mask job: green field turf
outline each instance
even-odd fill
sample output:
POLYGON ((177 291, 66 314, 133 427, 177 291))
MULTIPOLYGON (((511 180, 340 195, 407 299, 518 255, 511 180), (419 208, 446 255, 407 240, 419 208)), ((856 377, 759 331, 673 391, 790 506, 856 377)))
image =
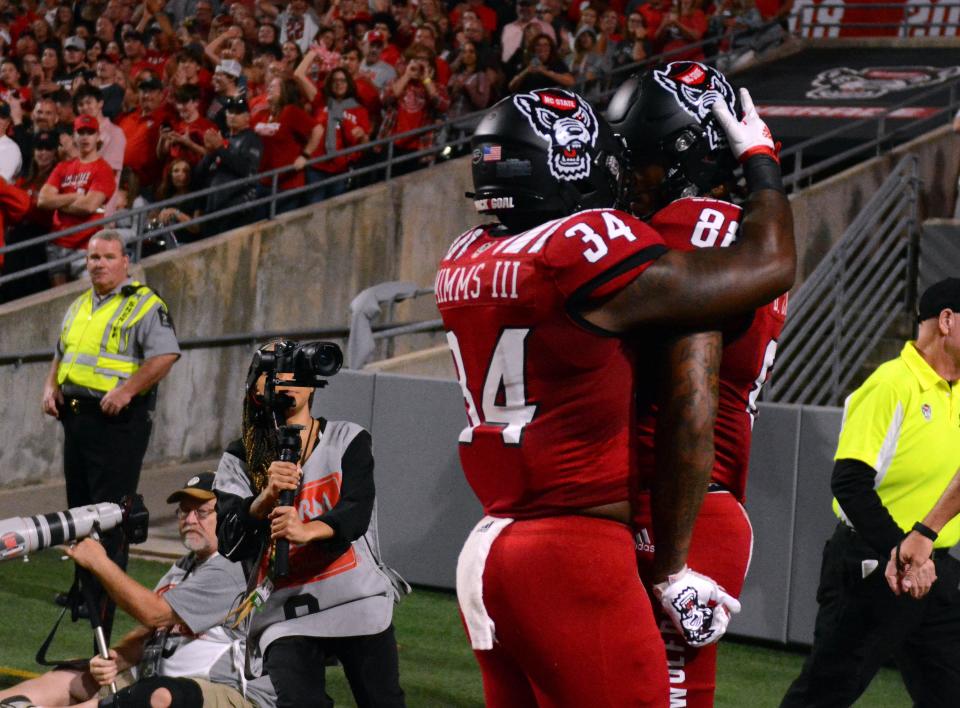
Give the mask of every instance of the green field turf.
MULTIPOLYGON (((395 617, 401 665, 401 679, 410 708, 478 708, 483 705, 480 677, 462 631, 454 597, 448 593, 417 589, 398 606, 395 617)), ((67 589, 72 579, 72 563, 62 561, 53 549, 33 556, 28 564, 17 560, 0 563, 0 606, 6 608, 0 626, 0 685, 11 685, 19 672, 39 672, 33 658, 59 611, 51 601, 57 592, 67 589)), ((764 708, 777 706, 788 684, 797 675, 804 656, 798 653, 727 640, 720 647, 720 676, 716 704, 717 708, 764 708)), ((896 671, 883 670, 857 705, 862 708, 899 708, 911 705, 896 671)), ((92 642, 88 624, 68 624, 61 629, 50 655, 58 659, 89 654, 92 642)), ((164 572, 167 565, 133 559, 129 570, 143 584, 152 586, 164 572)), ((329 692, 339 705, 353 706, 349 691, 340 669, 328 669, 329 692)), ((132 627, 132 620, 118 612, 115 638, 132 627)))

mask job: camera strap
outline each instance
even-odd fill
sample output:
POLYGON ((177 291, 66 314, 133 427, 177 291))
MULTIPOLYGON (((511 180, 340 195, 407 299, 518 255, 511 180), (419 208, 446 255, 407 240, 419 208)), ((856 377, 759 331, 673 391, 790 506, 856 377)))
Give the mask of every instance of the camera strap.
MULTIPOLYGON (((35 659, 37 664, 50 667, 64 666, 84 670, 88 667, 88 660, 76 658, 67 660, 57 660, 51 661, 47 660, 47 652, 67 611, 71 609, 73 602, 71 601, 61 611, 48 635, 38 650, 35 659)), ((72 601, 75 591, 79 591, 76 579, 69 593, 72 601)))
POLYGON ((64 660, 48 660, 46 656, 50 646, 67 611, 71 612, 73 622, 79 618, 79 608, 84 599, 80 584, 82 573, 77 571, 74 575, 73 583, 67 593, 67 601, 46 638, 38 650, 34 661, 43 666, 64 666, 76 668, 82 670, 86 669, 88 663, 87 659, 76 658, 64 660))
MULTIPOLYGON (((174 627, 165 627, 163 628, 155 629, 145 643, 145 650, 137 668, 137 674, 139 678, 147 678, 159 675, 159 671, 167 639, 174 627)), ((186 568, 183 576, 177 581, 177 585, 182 584, 196 568, 199 562, 195 554, 190 557, 190 561, 186 568)))

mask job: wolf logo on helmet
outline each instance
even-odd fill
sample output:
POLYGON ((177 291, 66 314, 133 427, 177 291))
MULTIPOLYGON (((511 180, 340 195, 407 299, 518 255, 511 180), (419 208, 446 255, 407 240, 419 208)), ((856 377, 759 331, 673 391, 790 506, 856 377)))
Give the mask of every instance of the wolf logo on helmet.
POLYGON ((737 115, 733 89, 722 74, 708 66, 693 62, 672 62, 662 70, 653 70, 654 81, 674 96, 681 108, 695 118, 703 126, 711 149, 715 149, 726 146, 726 138, 723 132, 712 118, 711 107, 717 100, 724 100, 733 115, 737 115))
POLYGON ((666 67, 631 76, 623 82, 611 100, 605 116, 614 131, 626 143, 629 166, 635 177, 631 199, 635 213, 650 215, 674 199, 708 194, 718 187, 732 185, 735 181, 734 171, 737 165, 721 128, 711 112, 711 107, 722 101, 734 116, 740 115, 733 90, 723 74, 713 68, 696 62, 681 61, 669 63, 666 67), (656 181, 648 170, 652 167, 662 167, 663 173, 656 181))
POLYGON ((563 181, 575 181, 589 177, 591 169, 591 154, 599 135, 599 124, 591 106, 575 94, 560 90, 535 93, 517 94, 513 99, 515 105, 527 118, 534 131, 548 144, 548 163, 551 174, 557 179, 563 181))

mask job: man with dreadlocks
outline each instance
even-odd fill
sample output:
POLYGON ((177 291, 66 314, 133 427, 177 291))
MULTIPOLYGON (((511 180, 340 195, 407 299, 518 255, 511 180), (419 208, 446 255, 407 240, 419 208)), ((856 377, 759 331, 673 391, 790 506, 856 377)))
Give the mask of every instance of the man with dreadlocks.
MULTIPOLYGON (((257 677, 266 669, 278 692, 278 707, 334 706, 325 692, 324 666, 334 656, 343 666, 358 706, 404 706, 404 695, 400 686, 397 649, 392 622, 393 605, 405 583, 380 561, 376 525, 372 441, 369 432, 354 423, 312 417, 312 389, 298 386, 279 386, 276 392, 290 404, 282 413, 286 425, 301 425, 301 455, 298 463, 280 461, 272 412, 264 400, 265 375, 249 384, 243 403, 242 437, 228 446, 220 461, 214 485, 219 516, 218 535, 220 552, 232 560, 244 562, 252 591, 237 615, 248 622, 247 671, 257 677), (281 578, 274 572, 273 549, 277 539, 289 541, 289 573, 281 578), (294 506, 277 505, 284 490, 296 491, 294 506)), ((293 375, 278 373, 279 379, 290 380, 293 375)))

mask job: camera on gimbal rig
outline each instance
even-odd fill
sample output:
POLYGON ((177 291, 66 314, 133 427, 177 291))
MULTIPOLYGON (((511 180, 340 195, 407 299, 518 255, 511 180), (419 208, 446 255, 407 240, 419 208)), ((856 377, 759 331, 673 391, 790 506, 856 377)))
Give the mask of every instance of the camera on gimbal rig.
MULTIPOLYGON (((261 411, 256 420, 256 424, 274 429, 279 460, 296 463, 301 457, 301 425, 287 425, 284 412, 293 406, 293 398, 277 391, 277 387, 292 387, 321 388, 327 385, 326 379, 336 374, 342 366, 344 356, 339 346, 333 342, 317 341, 298 344, 289 340, 281 340, 269 348, 260 349, 255 354, 248 373, 247 384, 247 395, 255 395, 257 381, 261 375, 265 375, 265 380, 261 411), (291 375, 280 379, 279 374, 291 375)), ((283 539, 277 539, 275 547, 275 571, 278 578, 288 575, 288 559, 289 543, 283 539)), ((289 507, 294 501, 295 493, 291 490, 283 490, 278 503, 289 507)))
POLYGON ((273 349, 260 349, 255 354, 248 373, 247 386, 248 393, 253 390, 260 375, 266 374, 263 401, 269 410, 280 413, 290 407, 290 397, 276 393, 277 386, 320 388, 328 385, 326 379, 336 374, 342 366, 343 356, 341 349, 336 343, 324 341, 305 342, 301 344, 288 340, 282 340, 274 344, 273 349), (277 374, 292 374, 291 378, 279 379, 277 374))

